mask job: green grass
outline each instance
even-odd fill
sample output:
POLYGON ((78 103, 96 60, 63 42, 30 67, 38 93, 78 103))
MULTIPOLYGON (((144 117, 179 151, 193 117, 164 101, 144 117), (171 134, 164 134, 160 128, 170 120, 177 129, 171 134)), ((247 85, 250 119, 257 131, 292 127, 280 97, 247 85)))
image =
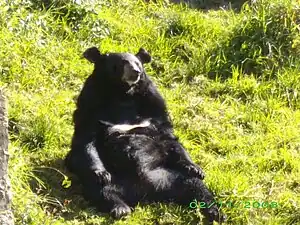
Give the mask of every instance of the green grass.
POLYGON ((164 1, 146 4, 142 1, 122 0, 76 1, 52 1, 53 5, 31 0, 0 1, 0 85, 9 99, 9 113, 10 153, 9 172, 13 193, 13 208, 16 224, 32 225, 127 224, 201 224, 202 216, 198 211, 191 211, 188 207, 160 204, 138 206, 132 215, 123 220, 113 221, 109 216, 99 214, 84 201, 76 180, 68 188, 63 185, 69 178, 62 160, 69 150, 73 129, 71 120, 76 98, 84 81, 94 67, 80 56, 86 48, 99 45, 101 52, 137 52, 141 46, 151 52, 154 61, 145 68, 166 99, 176 132, 194 160, 203 168, 207 175, 205 181, 220 201, 240 201, 277 202, 279 207, 272 209, 229 207, 222 208, 229 218, 226 224, 265 224, 269 225, 300 224, 300 59, 300 7, 296 1, 283 0, 259 1, 251 6, 246 5, 240 10, 197 11, 183 6, 168 4, 164 1))

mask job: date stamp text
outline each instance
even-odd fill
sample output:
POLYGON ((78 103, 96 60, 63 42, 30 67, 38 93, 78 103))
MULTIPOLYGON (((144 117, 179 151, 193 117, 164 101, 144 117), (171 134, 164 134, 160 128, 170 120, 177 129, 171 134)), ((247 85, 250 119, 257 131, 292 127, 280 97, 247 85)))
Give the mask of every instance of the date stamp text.
POLYGON ((216 206, 219 208, 254 208, 271 209, 278 208, 279 206, 279 204, 277 202, 273 201, 263 201, 265 202, 257 201, 224 201, 226 202, 219 201, 215 201, 210 203, 202 202, 197 202, 197 200, 193 200, 189 205, 189 208, 193 209, 200 208, 210 208, 214 206, 216 206))

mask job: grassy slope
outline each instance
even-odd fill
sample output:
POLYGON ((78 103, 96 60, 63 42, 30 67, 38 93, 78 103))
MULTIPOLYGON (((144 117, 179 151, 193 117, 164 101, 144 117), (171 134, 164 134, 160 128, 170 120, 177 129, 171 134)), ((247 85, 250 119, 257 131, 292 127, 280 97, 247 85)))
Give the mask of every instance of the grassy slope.
POLYGON ((195 161, 205 169, 207 176, 205 181, 221 201, 274 201, 280 203, 277 209, 235 208, 225 207, 224 211, 228 216, 228 224, 300 224, 300 102, 298 94, 300 86, 300 65, 297 60, 299 42, 297 8, 287 1, 282 1, 280 7, 264 4, 252 11, 248 8, 241 12, 225 11, 199 12, 178 6, 145 4, 137 1, 100 1, 96 6, 92 0, 89 6, 77 5, 67 0, 65 5, 56 1, 55 7, 47 10, 40 10, 41 6, 35 1, 13 0, 8 5, 0 1, 0 85, 5 90, 9 100, 10 136, 10 174, 14 195, 13 206, 17 224, 58 224, 199 224, 202 218, 198 211, 191 211, 186 207, 167 205, 138 206, 132 216, 123 221, 113 221, 107 216, 99 216, 80 196, 80 190, 74 185, 66 189, 61 186, 66 171, 61 161, 68 151, 72 132, 71 114, 74 109, 74 98, 79 93, 82 83, 92 70, 92 65, 80 57, 85 48, 95 45, 100 47, 101 51, 123 51, 136 52, 141 45, 152 53, 154 60, 146 69, 158 86, 167 101, 177 133, 195 161))

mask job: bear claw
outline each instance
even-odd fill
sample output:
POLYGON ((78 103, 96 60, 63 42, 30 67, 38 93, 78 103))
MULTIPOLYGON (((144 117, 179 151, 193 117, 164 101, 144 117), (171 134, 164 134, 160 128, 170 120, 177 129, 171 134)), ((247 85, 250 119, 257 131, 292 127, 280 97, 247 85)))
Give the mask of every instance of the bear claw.
POLYGON ((123 205, 118 205, 114 207, 111 211, 112 216, 117 219, 118 219, 125 216, 130 214, 131 212, 131 210, 129 206, 125 205, 121 204, 123 205))
POLYGON ((105 184, 107 184, 111 183, 111 176, 109 172, 101 170, 95 170, 94 173, 100 181, 101 182, 105 184))
POLYGON ((188 174, 194 176, 199 177, 202 181, 205 177, 205 174, 203 170, 199 167, 195 165, 187 165, 184 167, 188 170, 188 174))

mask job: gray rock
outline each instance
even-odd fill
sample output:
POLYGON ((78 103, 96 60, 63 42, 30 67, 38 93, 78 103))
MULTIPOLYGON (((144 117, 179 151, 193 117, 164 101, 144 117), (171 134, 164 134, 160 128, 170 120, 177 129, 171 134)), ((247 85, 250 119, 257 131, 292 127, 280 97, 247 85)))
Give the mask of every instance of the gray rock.
POLYGON ((11 211, 11 205, 10 207, 12 197, 10 189, 10 183, 9 178, 7 173, 8 165, 8 124, 6 104, 6 103, 5 99, 0 89, 0 224, 3 225, 12 225, 14 224, 13 215, 11 211))

